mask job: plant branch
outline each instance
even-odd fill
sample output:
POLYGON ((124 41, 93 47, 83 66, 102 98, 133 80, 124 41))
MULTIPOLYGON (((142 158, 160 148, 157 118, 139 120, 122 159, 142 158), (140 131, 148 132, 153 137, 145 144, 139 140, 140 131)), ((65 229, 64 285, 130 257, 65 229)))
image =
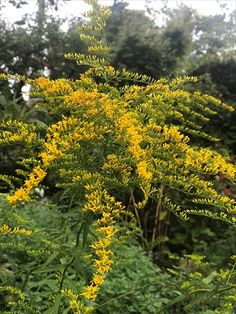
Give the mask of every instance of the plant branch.
POLYGON ((158 220, 160 216, 162 202, 162 198, 164 187, 162 183, 159 189, 160 195, 160 196, 157 204, 155 216, 155 220, 154 225, 152 237, 152 242, 154 242, 156 237, 157 228, 158 224, 158 220))

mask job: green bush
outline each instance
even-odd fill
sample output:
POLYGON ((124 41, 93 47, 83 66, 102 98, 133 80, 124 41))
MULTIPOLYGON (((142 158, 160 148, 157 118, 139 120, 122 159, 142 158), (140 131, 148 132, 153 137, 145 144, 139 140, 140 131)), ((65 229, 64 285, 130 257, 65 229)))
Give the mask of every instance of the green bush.
POLYGON ((191 254, 177 259, 177 265, 169 271, 173 276, 169 286, 169 289, 176 292, 176 297, 165 307, 161 309, 160 313, 172 313, 205 314, 209 313, 224 314, 231 314, 235 313, 236 307, 236 283, 235 285, 236 273, 235 269, 236 263, 236 256, 232 256, 232 260, 231 263, 223 268, 218 268, 213 264, 206 262, 204 256, 191 254))
POLYGON ((170 291, 167 283, 170 281, 170 275, 155 266, 149 258, 144 253, 141 248, 135 245, 119 247, 114 250, 117 258, 112 270, 109 274, 99 296, 98 301, 99 304, 96 311, 97 314, 137 313, 148 314, 154 313, 169 301, 174 294, 170 291))

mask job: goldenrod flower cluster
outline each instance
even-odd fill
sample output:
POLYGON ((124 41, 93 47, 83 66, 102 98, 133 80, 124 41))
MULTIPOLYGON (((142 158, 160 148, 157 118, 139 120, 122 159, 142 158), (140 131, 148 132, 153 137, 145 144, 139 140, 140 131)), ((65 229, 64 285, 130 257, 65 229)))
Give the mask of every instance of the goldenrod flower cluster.
MULTIPOLYGON (((189 130, 190 125, 196 132, 203 132, 195 124, 186 118, 190 111, 194 112, 195 99, 197 98, 197 107, 202 106, 202 114, 196 113, 196 119, 202 120, 206 111, 209 115, 206 105, 206 96, 201 100, 200 95, 181 90, 173 83, 161 82, 152 84, 145 87, 136 86, 126 87, 121 91, 106 84, 98 84, 91 78, 91 71, 76 82, 64 81, 54 81, 42 78, 34 81, 35 91, 43 94, 45 107, 52 112, 61 113, 60 120, 48 127, 45 137, 40 139, 39 151, 35 155, 35 162, 42 165, 34 168, 22 186, 13 195, 9 195, 7 199, 13 205, 18 202, 30 200, 31 191, 41 183, 49 170, 57 173, 58 187, 72 187, 76 189, 86 190, 84 210, 100 216, 97 221, 96 231, 100 239, 91 246, 97 256, 93 265, 95 270, 90 283, 81 294, 85 299, 94 301, 108 272, 112 265, 112 253, 111 248, 112 240, 118 231, 116 224, 116 216, 125 209, 114 197, 109 196, 109 190, 111 186, 127 189, 134 185, 142 192, 142 199, 134 203, 137 209, 144 209, 151 194, 154 196, 160 183, 165 184, 166 188, 177 189, 183 192, 190 205, 189 209, 183 210, 180 204, 174 204, 170 198, 163 198, 164 205, 183 219, 188 219, 188 215, 199 214, 234 222, 235 201, 228 196, 220 195, 214 188, 210 181, 202 179, 201 175, 224 174, 227 179, 235 179, 236 168, 220 155, 206 148, 199 149, 189 145, 190 137, 183 134, 182 129, 189 130), (180 120, 181 125, 166 124, 165 120, 171 116, 180 120), (205 205, 205 209, 197 209, 198 204, 205 205), (213 212, 214 207, 221 209, 213 212), (97 187, 96 180, 100 182, 97 187)), ((2 137, 5 143, 13 139, 17 142, 20 138, 13 138, 14 134, 3 130, 2 137)), ((32 145, 37 138, 35 130, 27 131, 28 141, 27 145, 32 145)), ((19 130, 29 130, 29 126, 21 125, 14 125, 19 130)))
POLYGON ((115 224, 116 220, 114 219, 125 209, 120 202, 118 202, 104 190, 98 187, 101 185, 97 182, 95 186, 86 185, 87 195, 86 193, 87 202, 84 207, 84 211, 91 211, 100 215, 100 217, 97 221, 96 231, 99 237, 99 240, 91 245, 96 254, 96 258, 93 265, 95 269, 90 285, 86 286, 81 296, 89 300, 95 300, 99 291, 99 290, 105 279, 106 274, 110 270, 112 262, 112 252, 110 248, 114 235, 118 232, 118 228, 115 224))
POLYGON ((72 89, 70 85, 66 79, 59 79, 55 81, 52 83, 50 79, 44 77, 40 77, 34 81, 31 81, 32 84, 38 88, 38 89, 43 90, 43 95, 46 97, 50 97, 50 95, 54 95, 57 94, 58 96, 68 94, 72 92, 72 89))
POLYGON ((114 178, 114 180, 120 182, 124 185, 128 186, 131 175, 132 168, 128 165, 127 160, 123 158, 120 156, 114 154, 111 154, 107 155, 106 160, 102 167, 102 172, 104 175, 108 175, 114 178))
POLYGON ((71 289, 62 289, 61 291, 62 295, 68 298, 69 298, 69 306, 73 313, 78 314, 88 314, 92 312, 92 307, 85 306, 85 305, 78 300, 78 295, 71 289))
POLYGON ((9 234, 10 235, 26 235, 28 236, 32 234, 32 231, 30 230, 25 230, 27 229, 16 227, 12 228, 11 229, 8 225, 4 224, 0 227, 0 234, 5 235, 9 234))
POLYGON ((25 297, 22 291, 19 289, 15 287, 11 286, 6 286, 6 285, 4 286, 0 286, 0 291, 6 291, 12 294, 15 294, 17 296, 18 300, 16 301, 9 301, 9 304, 15 304, 20 301, 24 301, 25 299, 25 297))
POLYGON ((148 180, 152 178, 152 173, 147 170, 147 163, 145 160, 140 162, 137 165, 137 171, 139 176, 143 178, 148 180))
POLYGON ((28 201, 30 199, 30 195, 29 195, 32 189, 38 186, 41 181, 45 178, 46 174, 46 173, 40 166, 36 166, 29 175, 29 178, 25 180, 24 187, 19 188, 13 195, 9 195, 7 198, 8 202, 13 205, 17 203, 18 202, 24 201, 28 201))
POLYGON ((20 121, 8 120, 9 121, 5 121, 1 122, 1 128, 2 130, 0 134, 0 145, 6 145, 19 144, 19 143, 29 147, 30 146, 38 142, 37 134, 35 133, 36 127, 20 121))
POLYGON ((230 164, 227 160, 217 153, 205 148, 201 148, 197 150, 192 149, 194 148, 188 147, 186 153, 186 159, 185 161, 187 166, 191 167, 196 170, 206 173, 216 174, 220 173, 224 175, 228 178, 230 179, 234 179, 236 174, 236 169, 234 165, 230 164))

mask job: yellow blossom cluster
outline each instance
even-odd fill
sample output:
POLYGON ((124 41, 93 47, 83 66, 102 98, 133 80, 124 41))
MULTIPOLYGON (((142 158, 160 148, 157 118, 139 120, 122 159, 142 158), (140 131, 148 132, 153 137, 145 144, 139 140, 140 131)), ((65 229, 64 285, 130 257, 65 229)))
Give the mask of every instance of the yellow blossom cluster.
POLYGON ((37 86, 46 98, 52 95, 64 95, 68 94, 72 92, 72 88, 70 83, 65 79, 60 79, 53 81, 52 81, 48 78, 44 77, 40 77, 40 78, 33 80, 30 82, 35 86, 37 86))
POLYGON ((191 147, 187 147, 186 156, 186 161, 185 159, 186 166, 191 167, 189 168, 195 169, 202 172, 216 174, 224 174, 227 178, 231 179, 235 178, 236 172, 236 167, 232 164, 231 164, 222 156, 218 154, 217 153, 205 148, 200 148, 199 150, 195 150, 191 147))
POLYGON ((44 151, 40 153, 40 158, 41 156, 43 164, 45 167, 49 167, 54 160, 59 158, 63 156, 64 155, 62 151, 58 148, 56 140, 51 140, 45 143, 45 145, 46 151, 44 151))
POLYGON ((12 286, 8 286, 4 285, 5 286, 0 286, 0 291, 6 291, 12 294, 16 295, 17 299, 17 301, 9 301, 9 304, 15 304, 20 301, 24 301, 25 299, 25 297, 23 293, 20 289, 17 288, 12 286))
POLYGON ((103 115, 109 118, 112 117, 116 108, 115 103, 116 101, 108 98, 106 94, 98 91, 96 87, 92 91, 89 90, 79 89, 75 91, 69 95, 65 98, 65 102, 63 105, 63 110, 68 109, 73 112, 78 114, 79 113, 81 117, 85 118, 89 118, 94 117, 98 115, 103 115))
POLYGON ((40 182, 45 178, 46 174, 46 173, 40 166, 36 166, 29 175, 29 178, 25 180, 25 182, 24 187, 20 187, 13 195, 8 195, 7 198, 8 202, 13 205, 14 205, 18 202, 24 201, 28 201, 30 198, 29 193, 30 195, 31 190, 39 185, 40 182))
POLYGON ((0 73, 0 79, 3 80, 9 79, 10 80, 20 80, 25 81, 26 79, 26 77, 22 75, 16 74, 17 75, 10 74, 0 73))
POLYGON ((100 189, 98 191, 99 183, 94 186, 86 186, 87 193, 86 197, 88 201, 84 207, 84 211, 91 211, 94 213, 100 214, 100 217, 97 221, 97 226, 96 231, 100 239, 96 242, 91 244, 91 247, 95 252, 97 258, 95 260, 93 265, 96 271, 93 274, 90 285, 86 286, 81 294, 85 298, 89 300, 95 300, 99 291, 99 290, 105 279, 106 274, 110 270, 112 262, 111 256, 113 254, 110 248, 114 235, 118 232, 118 228, 115 224, 115 218, 125 209, 120 202, 118 202, 104 190, 100 189), (97 188, 94 190, 95 186, 97 188))
MULTIPOLYGON (((111 173, 121 184, 127 184, 131 173, 134 169, 139 181, 139 187, 143 193, 143 199, 139 204, 145 205, 152 190, 152 180, 158 182, 163 181, 172 188, 188 191, 195 194, 194 203, 198 201, 202 204, 205 198, 210 205, 209 199, 212 198, 212 205, 219 205, 225 207, 226 199, 220 198, 213 193, 213 188, 205 187, 205 181, 191 176, 192 172, 198 172, 204 174, 223 174, 231 180, 235 177, 236 169, 221 156, 206 149, 199 149, 189 146, 189 137, 183 134, 182 130, 195 134, 206 136, 196 121, 208 121, 206 115, 214 114, 213 105, 227 109, 213 98, 197 93, 191 93, 178 87, 186 81, 194 81, 194 78, 179 79, 169 83, 164 79, 146 86, 132 86, 124 88, 122 98, 119 90, 106 84, 98 84, 92 79, 93 69, 90 69, 81 79, 71 84, 71 89, 67 89, 67 93, 58 102, 58 107, 63 113, 61 120, 48 128, 44 149, 40 154, 45 168, 49 167, 60 158, 72 154, 76 148, 77 154, 83 152, 83 144, 85 140, 108 141, 118 148, 117 157, 112 151, 104 158, 104 162, 99 170, 99 176, 90 171, 70 173, 70 171, 61 169, 60 173, 68 177, 67 184, 74 184, 84 182, 91 182, 100 176, 109 176, 111 181, 111 173), (164 120, 168 117, 173 117, 180 121, 181 125, 167 125, 164 120), (212 108, 207 107, 207 102, 211 102, 212 108), (193 116, 195 120, 189 120, 193 116)), ((55 90, 59 87, 58 83, 41 79, 41 87, 55 84, 55 90)), ((48 103, 54 111, 50 98, 59 96, 57 92, 48 95, 48 103)), ((106 69, 111 75, 117 71, 106 69)), ((96 146, 94 145, 94 153, 96 154, 96 146)), ((231 204, 230 211, 234 211, 231 204)), ((25 190, 21 190, 22 195, 25 190)))
POLYGON ((165 142, 170 140, 181 143, 187 143, 189 140, 190 139, 186 136, 180 133, 179 128, 177 126, 173 126, 169 127, 168 126, 164 126, 163 129, 163 139, 165 142))
POLYGON ((36 134, 28 134, 30 133, 26 131, 28 130, 23 130, 25 131, 21 131, 18 135, 17 133, 13 134, 7 131, 3 132, 2 131, 1 138, 1 143, 4 143, 4 139, 6 143, 18 143, 22 141, 26 142, 28 144, 32 143, 36 138, 36 134))
POLYGON ((147 167, 147 163, 145 160, 140 162, 137 165, 137 171, 139 176, 147 180, 150 180, 152 177, 152 172, 149 172, 147 169, 148 165, 147 167))
POLYGON ((131 174, 132 168, 128 165, 127 160, 122 159, 121 156, 118 156, 114 154, 109 154, 106 158, 106 162, 103 164, 102 169, 104 174, 108 175, 114 179, 116 178, 114 177, 118 177, 117 179, 123 183, 123 184, 127 185, 131 176, 131 174))
POLYGON ((61 292, 61 294, 69 299, 69 306, 71 310, 72 310, 74 314, 88 314, 92 312, 93 311, 92 307, 87 306, 80 302, 78 299, 79 296, 71 289, 62 289, 61 292))
POLYGON ((44 167, 49 167, 54 161, 65 155, 66 151, 73 148, 80 148, 80 141, 91 140, 101 140, 105 134, 109 132, 108 127, 104 126, 97 125, 93 122, 89 122, 79 119, 72 117, 66 118, 65 116, 62 120, 57 123, 50 126, 46 135, 46 141, 44 144, 45 150, 40 153, 43 163, 44 167))
POLYGON ((231 111, 231 112, 235 110, 234 109, 233 107, 228 105, 224 103, 220 100, 210 95, 206 94, 202 96, 203 100, 205 100, 207 104, 208 103, 210 102, 211 103, 215 106, 221 108, 231 111))
POLYGON ((148 152, 141 147, 142 142, 146 139, 144 130, 141 126, 136 114, 127 111, 127 110, 123 109, 120 114, 119 118, 116 119, 117 138, 118 141, 122 140, 122 142, 127 142, 128 147, 127 148, 128 152, 130 152, 134 159, 137 165, 137 173, 141 180, 151 180, 152 176, 152 172, 147 169, 151 168, 150 163, 148 156, 148 152))
POLYGON ((27 230, 23 228, 13 227, 15 228, 10 228, 8 225, 4 224, 0 227, 0 234, 5 235, 9 234, 10 235, 26 235, 28 236, 32 234, 32 231, 31 230, 27 230))
POLYGON ((18 144, 18 143, 22 143, 28 146, 32 145, 38 140, 37 135, 35 132, 36 128, 34 125, 30 125, 26 123, 20 121, 8 120, 9 121, 5 121, 1 122, 1 127, 3 130, 0 134, 0 144, 9 144, 11 145, 15 143, 18 144))
POLYGON ((116 128, 118 132, 117 135, 117 140, 124 141, 122 142, 126 141, 129 144, 128 149, 133 155, 134 157, 138 159, 139 159, 141 155, 142 157, 143 151, 140 145, 143 140, 144 140, 144 136, 142 134, 142 129, 139 124, 135 113, 129 112, 125 110, 122 111, 119 116, 116 120, 116 128))
POLYGON ((29 200, 30 198, 28 191, 27 191, 22 187, 21 186, 18 190, 17 189, 13 195, 9 195, 8 194, 7 199, 9 203, 14 205, 14 204, 18 202, 25 201, 29 200))
POLYGON ((176 87, 178 87, 186 83, 187 82, 192 82, 196 83, 198 80, 198 78, 193 76, 184 76, 182 77, 176 77, 176 78, 172 80, 171 85, 171 86, 176 87))

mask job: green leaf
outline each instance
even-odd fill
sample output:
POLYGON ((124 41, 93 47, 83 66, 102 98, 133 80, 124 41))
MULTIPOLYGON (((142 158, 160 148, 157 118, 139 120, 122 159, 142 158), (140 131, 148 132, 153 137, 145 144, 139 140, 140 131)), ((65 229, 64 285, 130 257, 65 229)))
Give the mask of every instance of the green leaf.
POLYGON ((41 265, 39 270, 34 271, 34 273, 41 272, 42 272, 43 268, 45 270, 46 267, 55 259, 56 259, 56 258, 59 254, 59 252, 56 252, 51 255, 49 257, 45 263, 41 265))
POLYGON ((61 294, 58 294, 55 299, 54 309, 54 313, 57 314, 59 314, 60 306, 60 302, 62 297, 61 294))
POLYGON ((87 283, 87 275, 86 270, 83 265, 84 265, 84 262, 82 256, 81 257, 82 251, 78 250, 77 249, 75 253, 74 268, 75 266, 76 279, 79 279, 77 278, 82 277, 87 283))
POLYGON ((78 280, 81 268, 80 269, 80 265, 83 263, 81 263, 81 259, 79 254, 79 250, 77 248, 75 254, 74 266, 75 270, 76 278, 78 280))
POLYGON ((39 288, 45 285, 47 286, 53 291, 57 290, 57 281, 53 279, 45 279, 37 282, 29 283, 28 285, 30 289, 32 288, 39 287, 39 288))
POLYGON ((61 258, 60 257, 60 262, 62 265, 66 265, 67 263, 67 258, 65 257, 61 258))

